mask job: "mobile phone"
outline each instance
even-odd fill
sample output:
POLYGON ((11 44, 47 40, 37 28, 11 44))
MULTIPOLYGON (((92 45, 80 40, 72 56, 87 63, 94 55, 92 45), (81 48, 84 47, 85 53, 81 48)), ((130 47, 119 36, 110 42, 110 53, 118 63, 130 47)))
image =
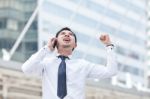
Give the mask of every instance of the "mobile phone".
POLYGON ((54 43, 53 47, 54 49, 57 45, 57 40, 55 40, 54 43))

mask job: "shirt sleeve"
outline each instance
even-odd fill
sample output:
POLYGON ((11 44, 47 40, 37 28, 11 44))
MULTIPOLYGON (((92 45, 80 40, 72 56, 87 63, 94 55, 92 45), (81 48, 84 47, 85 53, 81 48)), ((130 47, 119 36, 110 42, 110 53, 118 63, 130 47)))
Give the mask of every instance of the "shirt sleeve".
POLYGON ((44 69, 44 65, 43 60, 45 56, 49 53, 51 53, 51 52, 48 48, 47 46, 46 46, 42 48, 37 52, 30 57, 22 66, 22 70, 25 74, 30 75, 41 76, 44 69))
POLYGON ((89 62, 86 62, 87 67, 86 65, 86 67, 87 77, 92 78, 97 78, 101 79, 105 78, 109 78, 117 74, 117 66, 115 54, 113 49, 112 46, 108 46, 107 48, 106 46, 107 52, 107 62, 106 66, 94 64, 89 62))

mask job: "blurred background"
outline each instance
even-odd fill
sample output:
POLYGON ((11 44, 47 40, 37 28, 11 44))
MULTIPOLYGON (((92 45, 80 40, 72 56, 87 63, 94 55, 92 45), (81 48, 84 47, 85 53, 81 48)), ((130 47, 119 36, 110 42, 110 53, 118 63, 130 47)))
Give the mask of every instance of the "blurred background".
POLYGON ((31 55, 37 51, 46 44, 48 39, 55 36, 56 32, 63 27, 70 27, 74 31, 77 36, 78 42, 78 46, 75 50, 73 54, 73 58, 83 58, 91 62, 104 65, 106 64, 106 53, 104 45, 99 41, 99 36, 103 33, 108 33, 112 40, 115 45, 115 49, 119 71, 118 75, 110 79, 101 80, 95 79, 88 79, 87 82, 86 95, 86 99, 149 99, 150 97, 150 29, 150 0, 0 0, 0 99, 41 99, 42 92, 41 91, 41 79, 34 77, 29 77, 24 75, 21 70, 21 66, 31 55))

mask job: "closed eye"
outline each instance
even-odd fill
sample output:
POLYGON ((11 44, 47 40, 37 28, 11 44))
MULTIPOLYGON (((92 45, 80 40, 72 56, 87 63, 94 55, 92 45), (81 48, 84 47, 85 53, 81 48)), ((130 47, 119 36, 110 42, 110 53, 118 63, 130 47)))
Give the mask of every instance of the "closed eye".
POLYGON ((69 33, 69 35, 73 36, 73 33, 69 33))
POLYGON ((65 32, 61 32, 61 35, 65 35, 65 32))

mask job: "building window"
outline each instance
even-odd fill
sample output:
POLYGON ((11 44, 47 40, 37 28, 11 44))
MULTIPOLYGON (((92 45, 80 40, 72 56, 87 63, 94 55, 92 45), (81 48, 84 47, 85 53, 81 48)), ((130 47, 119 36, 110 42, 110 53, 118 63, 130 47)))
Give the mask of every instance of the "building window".
POLYGON ((36 51, 37 49, 37 42, 27 42, 26 44, 25 42, 26 50, 32 51, 36 51))
POLYGON ((141 69, 137 67, 126 65, 118 62, 117 65, 118 63, 118 67, 119 71, 126 72, 128 72, 134 75, 143 77, 144 75, 144 71, 141 69))
POLYGON ((7 28, 10 29, 14 30, 18 30, 18 24, 16 20, 9 19, 7 23, 7 28))
POLYGON ((34 21, 31 26, 31 29, 36 30, 37 30, 37 21, 34 21))
POLYGON ((2 29, 6 28, 7 22, 6 18, 1 18, 0 21, 0 29, 2 29))

